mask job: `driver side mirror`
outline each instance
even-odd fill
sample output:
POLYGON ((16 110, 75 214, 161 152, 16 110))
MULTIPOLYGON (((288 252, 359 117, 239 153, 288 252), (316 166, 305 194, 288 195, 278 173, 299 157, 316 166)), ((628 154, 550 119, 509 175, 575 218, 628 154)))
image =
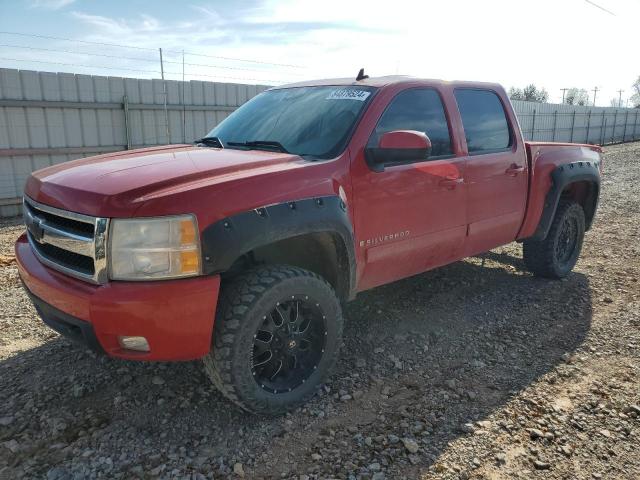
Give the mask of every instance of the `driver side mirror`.
POLYGON ((408 162, 426 160, 430 153, 432 145, 430 140, 426 134, 422 132, 411 130, 397 130, 384 133, 380 138, 377 147, 369 147, 365 148, 365 158, 368 165, 374 172, 382 172, 387 165, 399 164, 408 162))

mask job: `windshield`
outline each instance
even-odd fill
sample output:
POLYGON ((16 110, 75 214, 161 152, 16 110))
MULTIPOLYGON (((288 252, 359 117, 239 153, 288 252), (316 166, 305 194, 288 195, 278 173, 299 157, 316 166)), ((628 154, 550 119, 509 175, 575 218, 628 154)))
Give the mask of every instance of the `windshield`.
POLYGON ((374 88, 366 87, 316 86, 269 90, 258 95, 242 106, 207 134, 207 137, 217 137, 226 148, 239 148, 270 149, 279 144, 281 151, 319 158, 331 158, 342 152, 357 120, 372 96, 374 88))

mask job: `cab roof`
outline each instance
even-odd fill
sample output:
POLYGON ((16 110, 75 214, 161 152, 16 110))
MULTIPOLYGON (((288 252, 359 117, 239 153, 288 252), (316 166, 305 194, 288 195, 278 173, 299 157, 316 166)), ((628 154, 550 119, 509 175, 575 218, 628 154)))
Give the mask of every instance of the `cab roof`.
POLYGON ((357 81, 355 77, 345 78, 322 79, 305 81, 281 85, 272 87, 272 89, 318 86, 365 86, 379 88, 395 84, 422 84, 432 86, 444 85, 466 87, 491 88, 491 89, 502 88, 500 84, 486 82, 464 81, 450 81, 435 79, 427 79, 402 75, 392 75, 388 76, 372 77, 357 81))

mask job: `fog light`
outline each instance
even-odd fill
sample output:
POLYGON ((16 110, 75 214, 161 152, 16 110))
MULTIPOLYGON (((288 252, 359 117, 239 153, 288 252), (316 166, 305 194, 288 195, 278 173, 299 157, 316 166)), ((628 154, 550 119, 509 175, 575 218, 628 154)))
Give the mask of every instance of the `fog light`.
POLYGON ((119 343, 122 348, 132 350, 146 352, 150 351, 149 345, 145 337, 137 336, 119 336, 118 339, 119 343))

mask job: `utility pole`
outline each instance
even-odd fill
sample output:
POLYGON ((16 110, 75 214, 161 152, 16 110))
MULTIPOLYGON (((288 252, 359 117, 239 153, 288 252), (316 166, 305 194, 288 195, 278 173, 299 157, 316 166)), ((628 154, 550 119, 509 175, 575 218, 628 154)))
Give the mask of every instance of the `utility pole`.
POLYGON ((619 100, 618 104, 619 108, 622 108, 622 102, 621 97, 622 93, 624 90, 620 89, 622 90, 618 90, 619 96, 619 100))
POLYGON ((592 90, 594 93, 593 106, 595 106, 597 91, 600 89, 597 86, 592 90))
POLYGON ((170 136, 169 124, 167 104, 167 92, 166 83, 164 75, 163 58, 162 48, 159 48, 160 63, 161 71, 161 76, 163 83, 164 110, 165 117, 166 137, 166 142, 167 144, 171 143, 170 136))
POLYGON ((186 143, 186 118, 185 95, 185 54, 183 49, 182 52, 182 105, 183 109, 182 114, 182 125, 183 143, 186 143))
POLYGON ((570 90, 567 88, 562 88, 560 89, 562 92, 562 102, 564 105, 565 101, 565 95, 567 90, 570 90))

